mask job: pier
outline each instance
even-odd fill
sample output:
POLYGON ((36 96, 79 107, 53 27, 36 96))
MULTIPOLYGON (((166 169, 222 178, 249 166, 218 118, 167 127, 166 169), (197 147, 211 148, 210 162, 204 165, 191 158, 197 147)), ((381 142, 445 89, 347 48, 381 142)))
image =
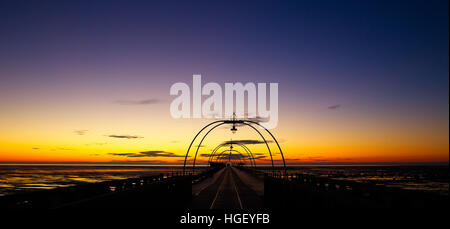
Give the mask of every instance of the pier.
POLYGON ((102 182, 18 194, 0 197, 0 208, 19 209, 56 209, 79 208, 132 208, 193 210, 204 209, 291 209, 357 207, 442 207, 448 204, 448 196, 414 190, 407 190, 348 181, 324 178, 310 175, 294 173, 276 173, 240 166, 227 166, 224 163, 223 167, 208 168, 196 174, 184 174, 180 172, 162 174, 154 176, 102 182))

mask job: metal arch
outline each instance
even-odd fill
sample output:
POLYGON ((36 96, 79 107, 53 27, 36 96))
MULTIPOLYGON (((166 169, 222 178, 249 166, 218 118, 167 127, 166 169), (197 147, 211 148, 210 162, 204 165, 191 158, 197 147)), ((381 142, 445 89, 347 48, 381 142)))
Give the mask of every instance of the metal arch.
MULTIPOLYGON (((227 159, 225 155, 222 155, 221 158, 218 159, 216 163, 220 163, 222 161, 227 159)), ((243 159, 239 158, 239 163, 242 163, 242 160, 243 159)), ((235 159, 231 159, 232 163, 235 159)), ((234 153, 233 155, 235 155, 234 153)), ((238 153, 237 155, 239 155, 238 153)))
MULTIPOLYGON (((242 120, 245 122, 249 122, 257 125, 261 127, 265 130, 266 130, 267 133, 269 133, 277 145, 283 160, 284 169, 286 173, 286 165, 284 155, 280 146, 277 140, 271 132, 265 127, 257 122, 249 120, 242 120)), ((272 162, 273 164, 273 159, 272 162)))
MULTIPOLYGON (((246 145, 240 144, 235 144, 241 146, 247 154, 250 161, 250 165, 254 168, 256 168, 256 165, 253 159, 253 153, 252 155, 251 151, 247 151, 250 149, 243 147, 246 145)), ((219 146, 222 146, 218 148, 215 152, 211 153, 210 158, 211 159, 212 155, 213 157, 216 151, 217 153, 217 150, 228 145, 229 144, 223 144, 219 146)), ((241 153, 238 151, 237 151, 237 152, 241 153)))
POLYGON ((248 147, 244 144, 240 144, 238 145, 242 147, 247 151, 248 151, 251 157, 251 160, 253 160, 254 167, 256 170, 256 163, 254 155, 248 147))
MULTIPOLYGON (((256 163, 252 160, 254 157, 252 152, 243 144, 238 143, 234 143, 234 144, 239 146, 243 148, 246 152, 248 155, 250 159, 251 165, 254 167, 256 167, 256 163)), ((225 144, 221 144, 216 147, 209 156, 208 162, 210 162, 213 156, 214 156, 218 149, 219 149, 228 145, 230 145, 230 143, 223 143, 225 144)))
POLYGON ((208 162, 212 161, 211 160, 211 159, 217 151, 218 150, 221 148, 231 144, 234 144, 239 146, 243 148, 250 157, 251 155, 250 162, 254 164, 252 164, 255 169, 256 167, 256 163, 254 159, 254 156, 250 149, 244 144, 235 142, 232 142, 228 143, 224 143, 217 146, 212 152, 209 156, 208 162))
POLYGON ((206 133, 201 140, 197 147, 197 149, 194 157, 193 164, 193 169, 192 167, 193 171, 195 168, 196 158, 200 147, 203 141, 210 132, 216 128, 220 126, 226 124, 224 123, 220 123, 218 124, 213 127, 207 132, 206 133))
POLYGON ((239 144, 239 145, 248 151, 251 155, 251 159, 253 160, 254 167, 256 170, 256 162, 255 158, 253 154, 248 147, 244 144, 239 144))
POLYGON ((218 158, 224 154, 224 153, 232 151, 230 152, 237 152, 241 155, 242 155, 241 152, 240 152, 237 150, 232 150, 228 149, 226 150, 225 150, 220 153, 216 156, 215 162, 216 162, 220 159, 218 158))
POLYGON ((258 133, 264 141, 266 145, 269 152, 271 159, 272 169, 273 173, 275 171, 273 159, 271 151, 269 146, 268 143, 265 138, 261 133, 259 130, 258 130, 253 126, 249 124, 244 122, 243 124, 247 125, 253 129, 257 132, 258 132, 258 133))
POLYGON ((183 170, 183 174, 185 174, 185 170, 187 158, 189 154, 190 149, 193 143, 200 133, 205 129, 213 124, 221 122, 224 122, 224 120, 218 120, 220 121, 215 121, 208 124, 201 129, 195 136, 191 142, 189 146, 185 156, 183 170))
POLYGON ((217 145, 215 149, 214 147, 214 149, 211 154, 210 154, 208 158, 208 162, 212 161, 211 160, 212 155, 220 148, 227 145, 223 144, 219 144, 218 147, 217 145))
POLYGON ((235 152, 239 153, 240 156, 241 154, 241 158, 238 159, 242 162, 242 160, 241 160, 243 156, 241 152, 237 150, 225 150, 223 151, 219 154, 218 154, 216 158, 216 162, 218 161, 220 156, 226 152, 235 152))
MULTIPOLYGON (((270 147, 269 146, 267 141, 260 131, 255 128, 255 127, 248 123, 243 122, 245 121, 244 119, 241 123, 250 127, 256 131, 261 137, 264 141, 269 152, 270 158, 271 156, 272 171, 275 171, 275 167, 274 165, 273 158, 270 147)), ((218 126, 225 124, 229 124, 231 122, 224 120, 221 121, 224 122, 220 124, 215 126, 209 131, 205 135, 202 140, 205 138, 210 131, 218 126)), ((195 163, 196 157, 195 155, 193 164, 195 167, 195 163)), ((218 122, 222 122, 220 121, 215 121, 218 122)), ((183 172, 185 169, 184 167, 183 172)), ((200 146, 201 142, 199 145, 200 146)))
MULTIPOLYGON (((284 155, 278 142, 272 133, 266 128, 260 124, 254 121, 248 120, 237 120, 239 121, 233 120, 219 120, 210 123, 203 127, 195 136, 191 142, 186 153, 183 166, 183 174, 185 174, 185 170, 186 166, 187 158, 189 154, 190 148, 191 148, 193 143, 196 139, 200 133, 208 127, 216 123, 229 124, 234 124, 239 123, 244 124, 249 126, 259 133, 259 134, 263 139, 269 151, 270 157, 271 155, 272 168, 274 171, 274 164, 272 155, 269 145, 268 147, 268 143, 262 134, 254 127, 250 124, 249 123, 255 124, 261 127, 267 131, 269 133, 276 143, 279 149, 282 156, 284 168, 286 173, 286 165, 284 157, 284 155)), ((203 137, 205 138, 207 134, 203 137)), ((194 162, 195 164, 195 160, 194 158, 194 162)))

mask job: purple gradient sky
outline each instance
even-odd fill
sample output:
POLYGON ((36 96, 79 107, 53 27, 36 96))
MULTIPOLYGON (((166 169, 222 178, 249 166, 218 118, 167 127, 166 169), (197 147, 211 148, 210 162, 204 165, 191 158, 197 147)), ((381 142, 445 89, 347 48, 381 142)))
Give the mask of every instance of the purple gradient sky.
POLYGON ((405 128, 414 123, 426 126, 428 122, 441 133, 448 132, 449 100, 449 46, 448 1, 346 1, 338 3, 334 1, 305 2, 273 1, 185 1, 81 1, 73 2, 47 1, 2 1, 0 7, 0 103, 4 117, 15 116, 15 111, 36 112, 45 109, 85 104, 90 102, 109 103, 117 100, 154 98, 170 102, 169 87, 178 80, 191 84, 192 74, 203 74, 203 82, 278 82, 280 86, 280 118, 292 120, 303 115, 324 110, 329 106, 340 104, 347 114, 357 113, 369 120, 380 121, 389 116, 390 121, 407 120, 405 128))

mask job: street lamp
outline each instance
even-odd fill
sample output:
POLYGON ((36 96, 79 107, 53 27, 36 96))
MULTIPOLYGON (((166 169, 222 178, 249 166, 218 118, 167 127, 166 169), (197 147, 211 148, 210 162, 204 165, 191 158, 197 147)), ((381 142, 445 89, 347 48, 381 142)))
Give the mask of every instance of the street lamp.
POLYGON ((235 125, 234 123, 231 129, 230 129, 233 134, 235 134, 237 130, 237 127, 236 129, 235 125))
POLYGON ((236 118, 236 114, 234 113, 233 112, 233 117, 232 118, 233 124, 231 129, 230 129, 233 134, 235 134, 237 131, 237 129, 235 125, 236 118))

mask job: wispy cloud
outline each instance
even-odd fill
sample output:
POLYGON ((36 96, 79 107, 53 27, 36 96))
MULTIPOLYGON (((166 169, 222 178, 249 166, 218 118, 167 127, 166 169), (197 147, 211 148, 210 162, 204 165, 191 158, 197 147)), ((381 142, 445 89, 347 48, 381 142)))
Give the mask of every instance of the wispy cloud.
POLYGON ((328 106, 327 108, 330 110, 336 110, 341 108, 341 104, 335 104, 337 105, 328 106))
POLYGON ((101 142, 93 142, 95 143, 90 143, 84 144, 87 146, 99 146, 106 145, 109 143, 101 142))
POLYGON ((58 151, 62 150, 66 151, 73 150, 70 148, 62 147, 59 147, 51 149, 51 151, 58 151))
POLYGON ((260 123, 261 122, 268 122, 269 120, 269 118, 268 117, 264 118, 264 117, 257 116, 252 118, 247 118, 247 120, 249 120, 260 123))
POLYGON ((195 147, 202 148, 207 146, 203 144, 202 145, 198 145, 198 144, 193 147, 195 147))
POLYGON ((249 158, 247 156, 239 154, 221 154, 223 155, 217 156, 217 160, 226 159, 237 160, 249 158))
POLYGON ((184 155, 178 155, 171 152, 161 151, 143 151, 145 152, 131 153, 110 153, 108 154, 116 156, 135 157, 184 157, 184 155))
MULTIPOLYGON (((232 140, 223 142, 222 144, 242 144, 246 145, 259 144, 265 144, 265 142, 260 140, 253 140, 247 139, 245 140, 232 140)), ((269 140, 266 142, 270 143, 273 141, 269 140)))
POLYGON ((142 138, 144 137, 132 135, 107 135, 109 137, 114 138, 129 139, 133 139, 142 138))
MULTIPOLYGON (((264 117, 259 116, 253 117, 248 117, 248 115, 246 114, 242 117, 236 117, 239 119, 243 119, 252 121, 257 123, 268 122, 270 120, 269 117, 264 118, 264 117)), ((247 126, 246 124, 242 123, 236 123, 235 126, 238 127, 243 127, 247 126)), ((225 129, 229 129, 231 128, 230 125, 225 125, 221 127, 218 128, 225 129)), ((225 117, 225 119, 229 119, 232 117, 225 117)))
POLYGON ((78 135, 84 135, 89 131, 87 130, 74 130, 73 132, 78 135))
POLYGON ((285 158, 286 161, 299 161, 302 159, 294 158, 285 158))
MULTIPOLYGON (((242 154, 238 154, 234 153, 231 155, 240 155, 236 157, 239 157, 243 159, 262 159, 267 157, 263 154, 253 154, 253 157, 249 157, 248 155, 242 154)), ((220 155, 220 153, 213 155, 213 157, 222 158, 228 158, 229 154, 224 154, 220 155)), ((209 157, 212 155, 210 154, 204 153, 206 154, 201 154, 198 156, 203 157, 209 157)))
POLYGON ((122 105, 145 105, 161 103, 162 101, 158 99, 146 99, 144 100, 118 100, 114 102, 114 103, 122 105))
POLYGON ((109 163, 116 164, 122 164, 126 165, 130 164, 132 165, 137 164, 135 165, 152 164, 159 165, 164 164, 168 165, 173 164, 180 164, 184 162, 183 160, 178 160, 167 162, 169 161, 162 160, 158 160, 154 159, 156 160, 124 160, 113 160, 110 162, 104 163, 107 164, 111 164, 109 163))

